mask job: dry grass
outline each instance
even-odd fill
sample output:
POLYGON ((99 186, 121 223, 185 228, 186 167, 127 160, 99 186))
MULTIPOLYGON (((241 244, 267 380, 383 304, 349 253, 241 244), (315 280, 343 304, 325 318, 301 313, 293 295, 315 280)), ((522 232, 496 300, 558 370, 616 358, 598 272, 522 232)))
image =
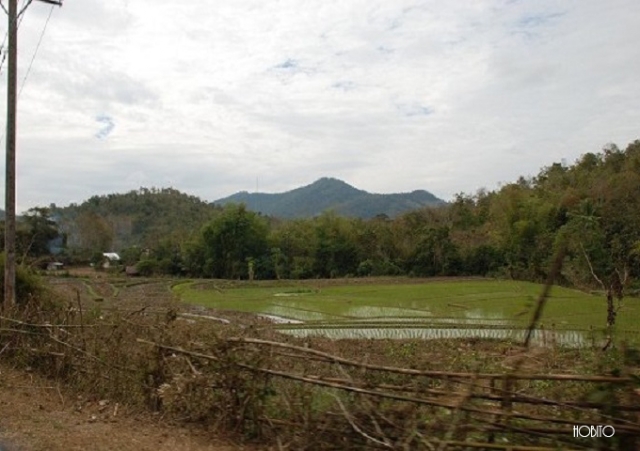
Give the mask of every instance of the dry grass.
MULTIPOLYGON (((67 288, 64 302, 48 302, 45 308, 35 303, 0 316, 0 352, 5 359, 88 393, 135 408, 154 411, 170 419, 203 425, 284 450, 375 449, 458 449, 462 448, 525 449, 586 448, 594 444, 572 440, 571 429, 574 424, 616 424, 616 439, 603 444, 613 449, 632 449, 640 432, 638 420, 637 380, 631 378, 633 351, 621 349, 610 351, 525 348, 509 343, 477 340, 423 341, 297 339, 248 323, 223 324, 207 320, 186 320, 170 297, 168 282, 149 282, 130 286, 118 284, 118 295, 99 302, 67 288)), ((108 292, 109 286, 100 281, 99 289, 108 292)))

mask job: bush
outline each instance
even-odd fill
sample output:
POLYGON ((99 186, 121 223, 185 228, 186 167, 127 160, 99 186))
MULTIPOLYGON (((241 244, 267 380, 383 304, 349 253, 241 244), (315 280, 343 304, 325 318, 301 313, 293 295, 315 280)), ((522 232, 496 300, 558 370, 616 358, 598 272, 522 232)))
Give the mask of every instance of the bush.
POLYGON ((140 275, 146 277, 154 275, 158 270, 158 265, 157 261, 149 259, 145 259, 137 263, 136 266, 140 275))
MULTIPOLYGON (((39 299, 45 297, 47 290, 39 277, 29 268, 21 266, 16 266, 16 298, 18 303, 24 303, 34 299, 39 299)), ((4 252, 0 254, 0 298, 4 303, 4 282, 5 260, 5 255, 4 252)))

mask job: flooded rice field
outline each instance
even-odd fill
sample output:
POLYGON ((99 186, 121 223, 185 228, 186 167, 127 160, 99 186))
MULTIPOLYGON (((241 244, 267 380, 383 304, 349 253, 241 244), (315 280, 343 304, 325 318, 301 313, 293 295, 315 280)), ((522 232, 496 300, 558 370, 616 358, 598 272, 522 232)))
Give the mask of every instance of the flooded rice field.
MULTIPOLYGON (((363 326, 345 327, 340 325, 295 327, 279 328, 281 332, 298 337, 321 336, 333 339, 451 339, 471 338, 492 339, 515 341, 524 341, 526 330, 513 328, 480 328, 458 327, 428 327, 417 325, 410 327, 400 324, 393 325, 389 324, 384 326, 368 327, 363 326)), ((533 343, 542 346, 558 345, 572 347, 581 347, 599 342, 598 334, 588 331, 565 330, 561 331, 547 331, 538 329, 533 332, 533 343)))
MULTIPOLYGON (((367 284, 344 280, 342 285, 335 283, 325 284, 321 281, 285 281, 276 285, 258 282, 216 286, 214 282, 182 284, 176 293, 183 301, 222 310, 230 310, 251 313, 271 321, 274 327, 283 333, 298 336, 323 336, 336 339, 347 338, 378 339, 427 339, 480 338, 522 341, 542 286, 534 283, 497 280, 471 280, 416 283, 382 282, 367 284)), ((606 300, 601 296, 562 287, 553 287, 538 328, 533 335, 534 342, 544 345, 582 346, 596 344, 605 339, 606 311, 606 300)), ((617 337, 640 342, 640 299, 627 298, 617 321, 617 337)))

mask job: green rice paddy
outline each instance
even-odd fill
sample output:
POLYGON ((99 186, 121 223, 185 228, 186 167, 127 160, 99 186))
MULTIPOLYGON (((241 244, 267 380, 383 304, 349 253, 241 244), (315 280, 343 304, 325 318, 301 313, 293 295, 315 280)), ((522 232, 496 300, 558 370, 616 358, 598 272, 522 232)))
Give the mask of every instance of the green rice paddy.
MULTIPOLYGON (((537 298, 542 290, 542 285, 525 282, 476 279, 470 280, 425 281, 420 283, 410 279, 377 280, 370 282, 346 279, 337 283, 324 281, 231 283, 227 282, 193 282, 174 286, 174 290, 185 302, 223 310, 249 312, 273 318, 284 331, 297 335, 320 334, 337 338, 345 337, 380 338, 434 338, 478 335, 499 338, 521 338, 523 329, 530 321, 537 298)), ((606 301, 604 297, 561 287, 553 287, 541 321, 541 329, 547 333, 557 332, 552 338, 557 341, 581 342, 601 337, 606 323, 606 301)), ((626 298, 618 315, 616 328, 618 335, 636 342, 640 336, 640 298, 626 298)))

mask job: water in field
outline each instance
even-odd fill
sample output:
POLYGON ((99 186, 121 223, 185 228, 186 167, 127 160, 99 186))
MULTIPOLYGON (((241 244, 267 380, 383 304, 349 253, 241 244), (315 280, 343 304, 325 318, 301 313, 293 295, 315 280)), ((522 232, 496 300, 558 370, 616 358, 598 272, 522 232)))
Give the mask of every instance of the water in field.
MULTIPOLYGON (((522 329, 496 328, 467 328, 439 327, 435 328, 413 327, 403 327, 399 325, 392 327, 342 327, 341 326, 283 328, 280 332, 298 337, 321 336, 333 339, 447 339, 475 338, 508 340, 522 342, 525 340, 526 331, 522 329)), ((535 330, 532 337, 532 343, 543 346, 550 346, 557 345, 575 347, 590 345, 594 342, 594 337, 589 332, 568 330, 564 331, 551 331, 535 330)))
MULTIPOLYGON (((214 289, 192 289, 186 284, 181 287, 178 293, 183 300, 221 310, 234 310, 250 312, 273 321, 275 327, 285 333, 301 336, 321 335, 333 338, 414 338, 429 339, 470 337, 522 340, 542 286, 527 282, 474 280, 431 283, 378 283, 362 284, 344 281, 344 285, 310 281, 305 283, 291 282, 291 286, 254 283, 214 289)), ((538 343, 578 346, 603 340, 602 330, 606 323, 606 301, 601 297, 561 287, 553 287, 540 322, 540 326, 533 338, 538 343)), ((640 342, 640 300, 629 298, 622 313, 618 317, 618 336, 624 336, 636 342, 640 342)))

